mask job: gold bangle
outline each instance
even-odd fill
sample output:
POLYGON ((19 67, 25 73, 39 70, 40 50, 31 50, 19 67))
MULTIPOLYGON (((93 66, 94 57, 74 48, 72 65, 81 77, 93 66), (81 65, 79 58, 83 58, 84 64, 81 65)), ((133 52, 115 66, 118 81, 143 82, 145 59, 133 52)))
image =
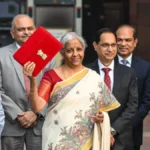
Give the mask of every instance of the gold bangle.
POLYGON ((30 89, 30 91, 35 91, 37 89, 30 89))
POLYGON ((32 94, 36 94, 36 92, 29 92, 29 94, 34 95, 32 94))
POLYGON ((36 80, 36 77, 30 77, 30 80, 36 80))
POLYGON ((30 89, 30 91, 37 91, 37 89, 30 89))

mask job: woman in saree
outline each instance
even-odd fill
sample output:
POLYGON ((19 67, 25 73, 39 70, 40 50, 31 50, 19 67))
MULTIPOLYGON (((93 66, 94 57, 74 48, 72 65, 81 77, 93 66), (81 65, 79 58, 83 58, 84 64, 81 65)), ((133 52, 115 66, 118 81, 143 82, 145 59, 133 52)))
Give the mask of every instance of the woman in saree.
POLYGON ((105 84, 101 79, 99 75, 94 71, 85 67, 82 63, 84 56, 84 51, 86 47, 86 44, 83 38, 74 32, 70 32, 62 37, 61 41, 64 46, 62 50, 61 49, 61 54, 64 60, 64 64, 52 70, 47 71, 44 75, 38 88, 36 84, 36 77, 32 77, 32 73, 36 65, 32 62, 27 62, 24 66, 23 70, 26 75, 30 77, 30 92, 29 97, 32 108, 35 113, 39 113, 48 102, 48 110, 43 127, 42 134, 42 146, 43 150, 87 150, 91 149, 96 150, 110 150, 110 124, 108 114, 105 112, 115 109, 119 107, 119 103, 111 93, 105 84))

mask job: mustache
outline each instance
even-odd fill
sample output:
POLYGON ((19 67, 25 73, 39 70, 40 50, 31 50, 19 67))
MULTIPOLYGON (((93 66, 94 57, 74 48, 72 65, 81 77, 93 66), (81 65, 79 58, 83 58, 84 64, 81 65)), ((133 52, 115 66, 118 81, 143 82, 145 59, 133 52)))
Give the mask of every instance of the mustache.
POLYGON ((29 35, 26 35, 22 36, 22 38, 29 38, 31 36, 29 35))
POLYGON ((126 46, 119 45, 118 47, 121 48, 125 48, 126 46))

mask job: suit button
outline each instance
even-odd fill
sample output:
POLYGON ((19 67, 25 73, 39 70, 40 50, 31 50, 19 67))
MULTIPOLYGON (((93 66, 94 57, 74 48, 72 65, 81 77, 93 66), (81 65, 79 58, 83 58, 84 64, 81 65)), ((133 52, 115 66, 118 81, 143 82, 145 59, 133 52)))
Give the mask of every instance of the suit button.
POLYGON ((59 112, 57 110, 53 110, 53 113, 56 114, 59 112))
POLYGON ((54 124, 57 125, 59 124, 57 119, 56 121, 55 119, 54 124))

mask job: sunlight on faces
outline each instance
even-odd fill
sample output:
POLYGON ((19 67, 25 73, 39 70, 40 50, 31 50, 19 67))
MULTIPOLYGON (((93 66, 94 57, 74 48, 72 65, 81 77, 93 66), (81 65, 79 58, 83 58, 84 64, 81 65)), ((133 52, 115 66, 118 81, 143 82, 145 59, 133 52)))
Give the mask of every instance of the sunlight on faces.
POLYGON ((68 41, 64 48, 64 50, 61 54, 64 59, 65 63, 66 64, 72 67, 81 66, 82 64, 82 63, 84 56, 84 48, 80 41, 78 39, 75 39, 68 41))
POLYGON ((127 58, 134 50, 137 44, 138 40, 136 39, 134 39, 133 34, 133 29, 130 27, 120 27, 122 28, 118 29, 116 33, 117 37, 118 53, 118 54, 124 58, 127 58))
POLYGON ((11 32, 12 38, 15 39, 18 44, 21 45, 25 42, 26 42, 29 37, 34 33, 35 29, 34 23, 33 23, 32 19, 27 16, 19 16, 17 17, 16 17, 13 23, 13 26, 10 32, 11 32))
POLYGON ((100 38, 100 41, 98 43, 94 42, 93 43, 94 48, 97 53, 100 60, 103 64, 107 64, 106 63, 110 64, 116 55, 117 51, 116 39, 114 35, 112 33, 106 32, 107 33, 103 33, 100 38))

